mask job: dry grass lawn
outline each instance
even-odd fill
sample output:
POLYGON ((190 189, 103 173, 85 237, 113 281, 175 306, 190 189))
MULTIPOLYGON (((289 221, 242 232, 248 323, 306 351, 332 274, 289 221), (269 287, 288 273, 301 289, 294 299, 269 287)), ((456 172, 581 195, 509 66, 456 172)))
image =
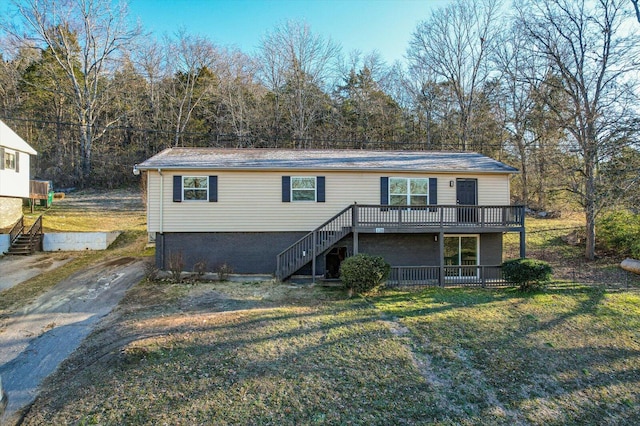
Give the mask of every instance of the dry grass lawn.
MULTIPOLYGON (((166 424, 175 425, 372 425, 599 424, 636 425, 640 416, 640 284, 632 279, 625 288, 612 288, 607 281, 583 286, 563 276, 544 292, 523 294, 514 289, 428 289, 409 291, 392 290, 349 300, 341 289, 267 282, 177 284, 145 281, 133 288, 120 305, 44 385, 42 392, 23 419, 23 425, 75 424, 126 425, 166 424)), ((555 266, 569 265, 575 271, 581 248, 565 245, 559 237, 582 219, 572 218, 529 222, 529 253, 552 260, 555 266)), ((133 215, 129 241, 125 239, 119 249, 141 250, 136 241, 145 236, 134 224, 141 218, 133 215)), ((615 262, 603 260, 594 264, 606 274, 614 270, 615 262)))

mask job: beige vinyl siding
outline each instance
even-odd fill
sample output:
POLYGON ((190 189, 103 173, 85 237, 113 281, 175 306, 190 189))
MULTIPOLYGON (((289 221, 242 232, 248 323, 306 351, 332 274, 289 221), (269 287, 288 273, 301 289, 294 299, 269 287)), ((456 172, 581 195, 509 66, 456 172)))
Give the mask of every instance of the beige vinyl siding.
MULTIPOLYGON (((148 232, 253 232, 308 231, 317 227, 352 203, 380 205, 380 180, 381 176, 398 177, 438 177, 438 204, 455 204, 455 187, 449 187, 449 181, 459 177, 469 176, 374 172, 338 172, 306 170, 301 171, 163 171, 163 191, 160 195, 160 176, 157 171, 148 171, 148 232), (173 202, 173 175, 190 176, 218 175, 218 202, 196 201, 173 202), (325 176, 326 202, 282 202, 282 178, 284 176, 325 176), (160 214, 160 198, 165 208, 160 214)), ((509 204, 508 175, 477 176, 479 184, 479 201, 484 204, 509 204), (490 185, 497 185, 498 189, 492 190, 490 185), (508 191, 504 196, 500 191, 508 191), (484 184, 486 178, 490 183, 484 184)))
POLYGON ((510 205, 510 198, 509 175, 487 175, 478 177, 478 205, 510 205))

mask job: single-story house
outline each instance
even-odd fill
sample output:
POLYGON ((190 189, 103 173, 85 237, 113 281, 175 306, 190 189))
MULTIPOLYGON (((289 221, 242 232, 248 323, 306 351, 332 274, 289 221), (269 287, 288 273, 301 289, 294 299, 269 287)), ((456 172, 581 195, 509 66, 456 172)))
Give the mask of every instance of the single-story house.
POLYGON ((468 152, 186 148, 169 148, 133 167, 135 173, 147 173, 147 228, 156 245, 156 264, 161 269, 169 269, 170 256, 180 256, 187 271, 199 263, 211 270, 226 262, 237 274, 274 274, 281 281, 296 274, 336 278, 342 259, 357 253, 381 255, 392 265, 395 276, 442 283, 446 280, 481 279, 497 277, 495 270, 503 261, 503 233, 520 232, 520 255, 524 258, 524 207, 510 205, 510 177, 519 170, 485 156, 468 152))
POLYGON ((12 225, 22 217, 22 209, 23 199, 30 198, 30 155, 37 155, 37 152, 2 121, 0 121, 0 228, 6 228, 12 225))

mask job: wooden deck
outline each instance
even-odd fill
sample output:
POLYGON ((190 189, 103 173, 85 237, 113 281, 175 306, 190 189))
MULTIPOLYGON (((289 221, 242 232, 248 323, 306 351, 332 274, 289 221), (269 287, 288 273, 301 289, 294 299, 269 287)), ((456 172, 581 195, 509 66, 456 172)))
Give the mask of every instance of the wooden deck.
POLYGON ((308 263, 312 263, 312 270, 315 270, 315 258, 347 235, 353 232, 354 240, 354 253, 358 252, 357 234, 362 233, 479 233, 502 232, 521 232, 520 245, 521 256, 524 257, 524 223, 525 217, 524 206, 491 206, 443 205, 419 206, 360 205, 356 204, 347 207, 323 224, 277 255, 276 279, 283 280, 308 263))
POLYGON ((353 214, 352 225, 355 231, 376 233, 395 232, 415 233, 436 232, 444 231, 449 232, 518 232, 524 228, 524 206, 477 206, 443 205, 416 207, 369 205, 355 205, 353 207, 353 214))

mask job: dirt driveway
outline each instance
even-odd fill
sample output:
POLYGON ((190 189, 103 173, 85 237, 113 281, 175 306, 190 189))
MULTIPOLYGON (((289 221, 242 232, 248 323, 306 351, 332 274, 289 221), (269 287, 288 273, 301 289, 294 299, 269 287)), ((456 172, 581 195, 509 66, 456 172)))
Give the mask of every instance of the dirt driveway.
MULTIPOLYGON (((127 290, 144 278, 144 260, 131 257, 121 257, 96 264, 69 277, 0 324, 0 374, 9 398, 9 404, 0 424, 12 424, 17 420, 13 417, 35 399, 39 385, 68 355, 74 351, 102 317, 108 314, 119 302, 127 290)), ((10 267, 11 259, 3 259, 3 267, 10 267)))
POLYGON ((73 259, 72 255, 66 253, 64 254, 38 253, 31 256, 10 256, 0 257, 0 292, 36 276, 53 270, 73 259))

